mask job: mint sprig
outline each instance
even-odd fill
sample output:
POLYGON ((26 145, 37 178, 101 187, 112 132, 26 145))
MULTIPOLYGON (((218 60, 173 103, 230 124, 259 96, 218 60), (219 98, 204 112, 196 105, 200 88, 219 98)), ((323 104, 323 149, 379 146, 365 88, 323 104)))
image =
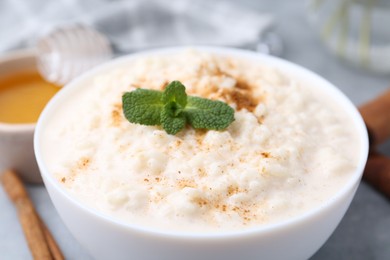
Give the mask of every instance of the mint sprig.
POLYGON ((211 100, 203 98, 191 96, 187 96, 184 85, 178 81, 173 81, 166 87, 164 91, 159 91, 140 88, 130 92, 126 92, 122 97, 123 111, 126 118, 129 122, 145 125, 161 125, 166 132, 173 135, 182 130, 186 124, 190 124, 193 128, 198 129, 223 130, 229 126, 234 120, 234 110, 224 102, 211 100))

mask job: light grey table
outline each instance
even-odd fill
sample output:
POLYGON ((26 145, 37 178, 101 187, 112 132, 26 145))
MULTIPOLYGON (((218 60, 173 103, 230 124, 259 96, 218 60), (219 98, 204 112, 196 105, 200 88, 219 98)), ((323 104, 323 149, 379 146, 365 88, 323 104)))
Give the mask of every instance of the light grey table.
MULTIPOLYGON (((277 31, 283 38, 285 45, 285 51, 284 58, 304 66, 316 72, 326 78, 337 86, 357 105, 367 101, 386 89, 390 84, 390 77, 371 74, 348 66, 330 54, 320 42, 319 38, 308 24, 302 2, 300 1, 242 0, 242 5, 261 12, 268 12, 274 14, 277 21, 277 31)), ((390 202, 363 182, 360 186, 349 210, 335 232, 326 243, 311 259, 317 260, 324 259, 352 259, 356 260, 379 259, 390 259, 390 202)), ((43 186, 29 186, 28 189, 39 213, 52 231, 56 239, 60 245, 67 259, 90 259, 88 253, 75 241, 58 216, 43 186)), ((30 259, 31 257, 18 222, 16 213, 1 187, 0 190, 0 259, 30 259)), ((390 155, 390 142, 380 148, 385 153, 390 155)))

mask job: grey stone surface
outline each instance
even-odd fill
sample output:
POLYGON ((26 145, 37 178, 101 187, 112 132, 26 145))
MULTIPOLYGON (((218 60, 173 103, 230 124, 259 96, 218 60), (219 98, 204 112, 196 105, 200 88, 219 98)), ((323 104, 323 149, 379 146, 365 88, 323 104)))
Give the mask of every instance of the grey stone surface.
MULTIPOLYGON (((299 64, 317 73, 336 85, 357 105, 370 99, 386 89, 390 83, 390 76, 376 75, 348 66, 333 56, 322 44, 316 33, 307 21, 303 1, 241 0, 241 4, 255 10, 272 13, 275 17, 277 24, 276 31, 283 39, 285 46, 284 58, 299 64)), ((390 206, 389 201, 363 182, 360 186, 348 212, 334 233, 326 243, 312 258, 316 260, 327 259, 335 260, 340 259, 390 259, 390 206)), ((63 250, 67 259, 90 259, 88 253, 77 243, 59 218, 43 186, 29 186, 28 189, 39 213, 47 224, 63 250)), ((17 219, 17 215, 2 188, 0 188, 0 259, 31 259, 30 255, 17 219)), ((390 155, 390 144, 388 143, 380 147, 383 152, 390 155)))

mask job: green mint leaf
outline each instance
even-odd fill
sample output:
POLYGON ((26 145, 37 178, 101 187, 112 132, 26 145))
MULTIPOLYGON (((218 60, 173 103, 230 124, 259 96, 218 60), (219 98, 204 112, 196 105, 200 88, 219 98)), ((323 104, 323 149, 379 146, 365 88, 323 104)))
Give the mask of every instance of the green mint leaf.
POLYGON ((198 97, 189 96, 187 100, 187 105, 184 112, 189 123, 195 128, 218 130, 222 130, 229 126, 234 120, 234 109, 225 103, 220 101, 215 101, 198 97))
POLYGON ((185 91, 185 87, 181 82, 177 81, 173 81, 166 87, 162 95, 162 101, 165 105, 166 104, 170 102, 174 102, 177 104, 178 108, 183 108, 186 106, 187 102, 187 95, 185 91))
POLYGON ((166 104, 162 110, 161 113, 161 118, 162 126, 167 133, 170 134, 174 135, 183 129, 186 123, 186 118, 184 114, 180 113, 176 114, 177 110, 175 110, 176 103, 172 102, 171 102, 167 104, 166 104))
POLYGON ((161 112, 164 105, 161 101, 162 93, 159 91, 143 89, 137 89, 133 91, 125 93, 122 97, 123 108, 124 114, 126 118, 129 122, 134 123, 146 125, 161 125, 161 112))
POLYGON ((194 128, 218 130, 222 130, 229 126, 234 120, 234 109, 225 103, 220 101, 215 101, 198 97, 187 96, 185 90, 185 86, 178 81, 172 81, 163 92, 154 90, 141 89, 137 89, 131 92, 125 93, 122 97, 124 115, 129 122, 147 125, 161 125, 166 132, 173 135, 182 130, 188 122, 194 128))
POLYGON ((173 81, 166 87, 162 95, 162 101, 165 105, 161 112, 161 122, 162 126, 167 133, 173 135, 183 129, 186 123, 186 118, 182 112, 185 107, 187 103, 187 95, 185 91, 185 86, 181 82, 177 81, 173 81))

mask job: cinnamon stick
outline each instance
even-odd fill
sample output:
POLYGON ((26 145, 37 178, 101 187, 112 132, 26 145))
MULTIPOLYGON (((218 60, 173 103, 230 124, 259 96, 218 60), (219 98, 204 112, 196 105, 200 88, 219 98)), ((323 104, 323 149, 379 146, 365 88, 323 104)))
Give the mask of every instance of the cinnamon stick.
POLYGON ((41 227, 44 233, 45 238, 51 254, 53 260, 63 260, 65 259, 61 251, 54 238, 45 224, 39 217, 39 214, 38 217, 40 221, 41 227))
POLYGON ((390 136, 390 90, 387 91, 373 100, 368 102, 360 107, 359 110, 366 124, 369 133, 370 139, 370 145, 375 146, 387 140, 390 136))
POLYGON ((363 176, 364 180, 388 198, 390 198, 390 157, 380 154, 375 151, 376 146, 384 142, 390 138, 390 89, 383 93, 383 94, 361 106, 359 110, 365 122, 369 134, 370 144, 370 152, 363 176))
POLYGON ((34 259, 44 259, 42 260, 51 259, 60 260, 64 259, 62 254, 54 239, 36 212, 32 202, 21 180, 14 171, 8 170, 1 175, 1 181, 7 194, 16 207, 19 217, 21 225, 31 252, 34 259))
POLYGON ((363 176, 364 180, 383 194, 388 198, 390 198, 390 157, 374 152, 369 155, 369 156, 363 176))

